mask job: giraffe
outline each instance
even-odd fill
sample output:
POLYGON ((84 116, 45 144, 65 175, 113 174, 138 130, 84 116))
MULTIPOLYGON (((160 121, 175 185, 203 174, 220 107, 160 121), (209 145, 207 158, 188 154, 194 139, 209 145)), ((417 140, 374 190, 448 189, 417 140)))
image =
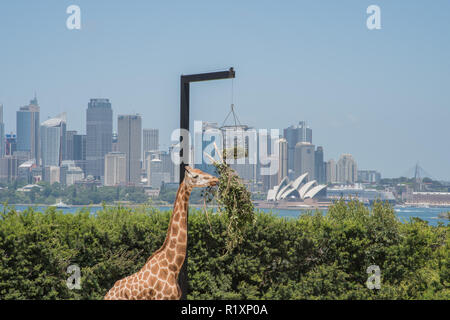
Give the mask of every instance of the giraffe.
POLYGON ((178 189, 175 202, 166 237, 164 242, 160 249, 153 253, 142 268, 134 274, 117 281, 104 297, 105 300, 151 300, 174 299, 180 299, 182 293, 178 283, 178 276, 186 256, 187 240, 187 220, 189 196, 193 188, 200 187, 215 186, 218 182, 217 178, 200 170, 185 166, 185 176, 178 189))

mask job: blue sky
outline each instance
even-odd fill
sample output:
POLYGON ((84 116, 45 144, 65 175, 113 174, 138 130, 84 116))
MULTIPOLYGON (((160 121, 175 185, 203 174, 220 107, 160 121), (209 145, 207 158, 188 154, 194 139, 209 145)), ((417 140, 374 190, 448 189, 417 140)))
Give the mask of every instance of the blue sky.
MULTIPOLYGON (((361 169, 374 169, 389 177, 403 175, 418 161, 434 178, 450 180, 450 123, 450 2, 446 0, 422 1, 347 0, 337 1, 210 1, 126 1, 72 0, 26 1, 1 1, 0 8, 0 101, 4 106, 6 130, 15 132, 15 113, 19 106, 27 104, 36 90, 41 108, 42 120, 64 111, 68 112, 68 128, 85 132, 85 111, 90 98, 105 97, 112 101, 115 126, 118 114, 139 113, 143 115, 143 127, 159 127, 162 145, 167 148, 170 134, 179 123, 179 75, 184 74, 236 68, 236 78, 233 82, 234 103, 241 121, 258 128, 283 128, 305 119, 313 129, 313 143, 324 146, 326 159, 337 159, 341 153, 352 153, 361 169), (366 8, 372 4, 380 5, 382 29, 369 31, 366 26, 366 8), (81 7, 81 30, 67 30, 66 25, 66 9, 71 3, 81 7)), ((231 80, 194 84, 191 90, 191 119, 223 122, 231 102, 231 80)))

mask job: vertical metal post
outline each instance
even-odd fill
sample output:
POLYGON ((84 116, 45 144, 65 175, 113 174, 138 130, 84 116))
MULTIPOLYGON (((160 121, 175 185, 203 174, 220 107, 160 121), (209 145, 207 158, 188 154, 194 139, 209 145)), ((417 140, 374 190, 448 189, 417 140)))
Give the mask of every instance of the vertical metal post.
MULTIPOLYGON (((189 115, 190 107, 189 103, 190 87, 190 82, 226 79, 235 78, 235 72, 233 68, 228 69, 230 70, 225 71, 181 76, 180 83, 180 129, 189 132, 189 115)), ((181 161, 180 166, 180 185, 183 181, 185 172, 184 167, 189 164, 190 156, 190 143, 188 135, 180 138, 180 157, 181 161)), ((182 292, 181 299, 185 301, 187 297, 188 287, 187 265, 188 259, 188 251, 186 248, 186 255, 184 263, 180 271, 179 278, 179 285, 182 292)), ((188 231, 188 217, 186 218, 187 226, 188 231)))
MULTIPOLYGON (((185 81, 181 76, 181 85, 180 108, 180 129, 189 131, 189 114, 190 108, 189 101, 190 83, 185 81)), ((180 137, 181 142, 180 155, 181 162, 180 167, 179 181, 181 185, 181 183, 184 179, 185 171, 184 167, 189 164, 190 146, 188 137, 184 136, 185 137, 180 137)), ((185 260, 179 274, 179 285, 182 292, 181 299, 186 301, 187 297, 188 285, 187 271, 188 251, 186 247, 186 253, 185 260)), ((186 223, 188 227, 188 214, 186 219, 186 223)), ((187 241, 189 238, 187 236, 187 241)))

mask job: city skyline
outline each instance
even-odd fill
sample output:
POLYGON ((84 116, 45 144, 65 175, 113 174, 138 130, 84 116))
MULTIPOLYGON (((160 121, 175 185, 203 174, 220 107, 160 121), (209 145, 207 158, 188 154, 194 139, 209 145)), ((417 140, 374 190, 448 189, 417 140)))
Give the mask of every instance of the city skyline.
MULTIPOLYGON (((66 30, 65 23, 67 2, 49 4, 17 2, 0 4, 0 24, 9 28, 0 28, 0 35, 7 50, 3 51, 0 65, 7 76, 0 79, 0 102, 4 107, 5 134, 14 131, 14 114, 36 90, 41 108, 41 121, 67 110, 69 120, 68 129, 86 133, 83 120, 86 101, 92 97, 109 98, 114 107, 113 117, 126 113, 140 113, 143 118, 143 128, 160 128, 161 148, 168 148, 170 132, 179 124, 179 75, 234 67, 236 71, 233 98, 241 120, 253 127, 282 129, 303 119, 315 130, 314 144, 324 146, 325 159, 338 159, 341 153, 352 153, 361 168, 378 170, 386 177, 401 176, 418 161, 435 179, 450 180, 450 150, 444 147, 449 134, 448 127, 450 94, 444 87, 450 80, 449 44, 444 33, 450 22, 442 13, 450 11, 450 4, 445 1, 404 3, 379 0, 384 24, 381 30, 370 31, 365 27, 367 1, 351 1, 344 4, 328 1, 319 3, 289 2, 281 6, 267 2, 232 3, 154 4, 138 1, 132 6, 117 3, 108 5, 107 14, 102 4, 78 1, 82 14, 82 29, 77 31, 66 30), (186 48, 182 60, 177 53, 180 47, 186 48), (12 25, 15 33, 8 33, 12 25), (29 21, 22 25, 16 21, 29 21)), ((219 82, 192 87, 192 119, 222 122, 231 101, 231 83, 219 82)))
MULTIPOLYGON (((325 173, 330 164, 328 162, 336 162, 334 165, 338 165, 334 158, 325 155, 322 145, 316 145, 312 143, 312 129, 307 125, 307 121, 302 120, 295 124, 291 125, 279 131, 284 133, 280 136, 280 140, 286 140, 287 152, 289 152, 289 145, 294 145, 293 152, 294 153, 299 144, 308 144, 312 146, 312 166, 314 166, 305 171, 311 171, 311 168, 314 170, 310 173, 310 178, 314 178, 324 182, 327 180, 331 183, 333 179, 327 179, 325 173), (318 162, 314 159, 320 153, 320 159, 318 162), (319 164, 323 161, 323 165, 319 164)), ((142 129, 142 118, 140 114, 132 115, 122 115, 120 114, 116 116, 118 124, 125 118, 139 119, 139 128, 134 129, 132 130, 137 130, 133 136, 136 136, 137 132, 140 140, 136 141, 131 141, 129 137, 125 139, 134 144, 134 153, 142 155, 140 156, 132 156, 136 159, 132 160, 136 162, 139 158, 143 169, 145 169, 145 146, 148 145, 154 146, 159 145, 159 128, 152 128, 142 129), (141 148, 136 148, 138 144, 141 148)), ((66 112, 63 113, 54 117, 50 117, 39 125, 39 129, 38 132, 40 133, 39 142, 43 141, 41 130, 45 127, 49 125, 47 124, 55 125, 55 121, 64 121, 64 127, 60 143, 64 144, 68 138, 72 140, 72 149, 75 145, 73 136, 77 138, 78 144, 82 143, 86 144, 87 133, 81 133, 75 130, 66 130, 67 123, 66 116, 66 112), (71 134, 72 138, 66 137, 66 132, 71 134), (84 142, 80 141, 81 137, 85 138, 84 142)), ((112 127, 109 119, 114 112, 111 102, 106 98, 98 98, 94 99, 91 99, 86 110, 86 124, 88 121, 90 111, 92 115, 92 107, 104 107, 106 106, 109 111, 107 111, 106 119, 103 118, 106 115, 96 114, 94 123, 90 126, 95 128, 95 130, 99 130, 99 123, 106 121, 106 131, 109 132, 112 127)), ((62 145, 60 153, 57 157, 60 157, 59 163, 64 160, 77 160, 78 165, 88 174, 89 169, 88 162, 86 159, 86 145, 84 150, 85 154, 81 157, 81 144, 76 157, 74 153, 70 159, 66 153, 70 151, 62 145)), ((38 104, 36 95, 29 103, 31 104, 24 107, 20 107, 17 115, 25 110, 27 111, 31 107, 33 111, 38 113, 38 119, 41 110, 38 104)), ((357 178, 356 171, 365 171, 372 172, 380 174, 380 170, 376 168, 362 168, 358 167, 358 170, 355 169, 354 178, 351 182, 356 182, 357 178)), ((119 136, 120 125, 117 125, 115 130, 112 131, 111 139, 115 135, 117 139, 119 136)), ((290 176, 292 177, 301 173, 293 167, 290 169, 286 168, 290 172, 290 176)), ((153 151, 162 152, 166 152, 171 150, 171 146, 167 148, 157 148, 153 151)), ((348 156, 352 157, 352 154, 347 154, 341 151, 336 159, 340 159, 344 156, 348 156)), ((292 166, 294 162, 294 158, 298 159, 298 156, 292 156, 292 160, 286 162, 292 166)), ((101 135, 99 135, 92 133, 93 138, 90 140, 98 140, 101 135)), ((104 168, 104 156, 100 156, 98 160, 102 162, 101 166, 104 168)), ((134 173, 134 183, 138 183, 137 176, 137 171, 134 173)), ((130 176, 128 165, 127 168, 127 180, 130 180, 129 176, 130 176)), ((103 176, 104 169, 102 169, 102 174, 94 177, 97 177, 103 176)), ((39 143, 39 149, 43 148, 43 144, 39 143)), ((39 160, 42 162, 44 158, 42 154, 39 160)), ((100 142, 101 148, 105 149, 105 146, 100 142)), ((126 149, 124 142, 121 147, 126 149)), ((19 152, 16 156, 23 157, 19 152)), ((16 132, 12 132, 7 135, 16 134, 16 132)), ((120 145, 117 140, 119 150, 116 151, 120 151, 120 145)), ((203 148, 209 143, 203 143, 203 148)), ((137 170, 137 165, 135 164, 133 167, 137 170)), ((432 175, 426 177, 434 178, 432 175)), ((90 147, 97 150, 99 148, 90 147)), ((406 175, 399 175, 396 177, 404 176, 406 175)), ((114 124, 114 116, 113 117, 112 121, 114 124)), ((111 140, 111 146, 113 149, 112 142, 111 140)), ((128 129, 126 131, 122 130, 124 134, 128 129)), ((20 152, 24 150, 16 150, 20 152)), ((338 171, 334 174, 338 175, 338 171)), ((131 128, 129 124, 127 127, 131 128)), ((417 162, 415 166, 419 165, 417 162)), ((218 126, 215 122, 214 125, 218 126)), ((296 165, 300 165, 298 162, 296 165)), ((380 175, 383 175, 382 171, 380 175)), ((109 152, 108 150, 105 155, 109 152)), ((129 152, 121 151, 127 153, 129 152)), ((342 179, 337 179, 343 181, 342 179)))

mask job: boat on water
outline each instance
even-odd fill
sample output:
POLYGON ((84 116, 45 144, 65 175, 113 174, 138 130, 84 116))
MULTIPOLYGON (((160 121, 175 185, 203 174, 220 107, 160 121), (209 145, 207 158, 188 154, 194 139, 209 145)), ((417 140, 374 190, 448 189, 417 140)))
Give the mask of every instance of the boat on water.
POLYGON ((59 209, 68 208, 70 208, 70 206, 64 203, 60 200, 58 203, 51 205, 51 207, 55 207, 59 209))

